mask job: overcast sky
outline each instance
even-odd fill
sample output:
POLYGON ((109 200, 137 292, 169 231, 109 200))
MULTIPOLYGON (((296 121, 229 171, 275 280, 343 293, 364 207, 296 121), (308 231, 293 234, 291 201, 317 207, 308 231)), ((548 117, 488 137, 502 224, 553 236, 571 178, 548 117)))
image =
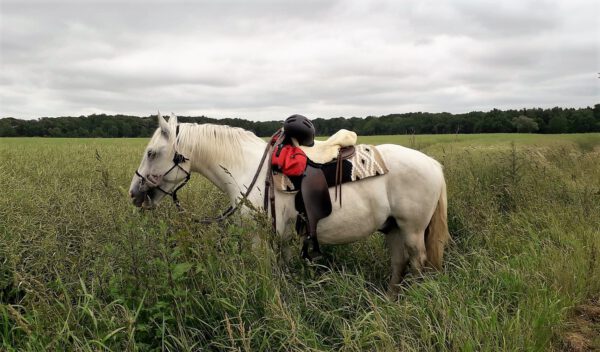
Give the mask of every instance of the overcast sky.
POLYGON ((282 119, 296 112, 311 117, 363 116, 416 111, 450 112, 531 107, 581 107, 600 103, 600 11, 597 0, 554 0, 384 1, 196 1, 192 2, 142 1, 54 1, 0 0, 0 117, 28 118, 99 113, 120 113, 147 116, 159 110, 184 115, 205 115, 213 117, 238 117, 259 120, 282 119))

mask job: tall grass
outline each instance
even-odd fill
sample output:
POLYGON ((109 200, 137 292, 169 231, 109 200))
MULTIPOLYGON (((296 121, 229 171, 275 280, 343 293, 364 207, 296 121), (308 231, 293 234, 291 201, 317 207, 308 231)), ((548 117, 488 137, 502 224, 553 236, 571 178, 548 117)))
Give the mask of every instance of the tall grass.
MULTIPOLYGON (((454 239, 448 250, 444 271, 420 279, 408 277, 397 302, 388 300, 384 294, 390 272, 388 256, 381 234, 351 245, 324 247, 331 259, 322 265, 309 265, 296 258, 286 267, 278 263, 278 240, 269 233, 266 218, 236 219, 219 226, 195 224, 188 215, 179 214, 167 200, 155 212, 139 212, 130 205, 126 192, 146 140, 38 139, 0 139, 0 349, 11 350, 287 350, 471 350, 476 351, 561 349, 561 334, 573 306, 600 294, 600 135, 580 136, 497 136, 387 137, 387 141, 409 144, 437 158, 444 166, 448 183, 450 229, 454 239), (253 236, 262 237, 260 249, 253 246, 253 236)), ((196 176, 181 193, 182 204, 193 214, 214 215, 227 204, 223 196, 206 181, 196 176)), ((381 136, 362 141, 382 143, 381 136)))

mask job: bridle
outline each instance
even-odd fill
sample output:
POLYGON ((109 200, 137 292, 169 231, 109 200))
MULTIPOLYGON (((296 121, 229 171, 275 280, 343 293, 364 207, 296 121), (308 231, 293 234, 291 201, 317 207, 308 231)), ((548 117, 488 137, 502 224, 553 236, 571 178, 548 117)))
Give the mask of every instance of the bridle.
MULTIPOLYGON (((156 189, 167 195, 171 196, 174 203, 179 210, 181 208, 180 203, 177 196, 177 191, 187 184, 191 177, 191 173, 183 168, 180 164, 190 160, 184 156, 176 151, 175 152, 172 162, 173 162, 173 166, 161 176, 161 180, 171 172, 177 168, 184 172, 186 175, 185 179, 181 182, 170 192, 165 190, 158 184, 152 188, 156 189)), ((155 183, 150 181, 136 170, 135 174, 142 179, 142 186, 146 183, 154 184, 155 183)), ((176 139, 178 142, 179 125, 177 125, 176 130, 176 139)))
MULTIPOLYGON (((169 191, 164 190, 159 184, 152 188, 159 190, 166 195, 171 196, 176 207, 180 209, 180 203, 177 197, 177 191, 187 184, 191 177, 191 173, 184 169, 180 164, 184 162, 190 160, 177 152, 176 151, 173 160, 174 165, 166 172, 162 175, 161 180, 172 171, 176 168, 178 168, 186 174, 185 180, 181 181, 175 189, 169 192, 169 191)), ((142 186, 146 183, 154 183, 148 181, 147 178, 140 174, 136 169, 135 174, 142 179, 142 186)))
MULTIPOLYGON (((208 224, 209 223, 220 222, 232 215, 238 210, 240 204, 244 203, 254 187, 255 184, 272 147, 277 142, 283 137, 283 130, 279 129, 271 138, 270 142, 268 142, 262 156, 257 170, 251 182, 246 191, 242 196, 242 199, 234 205, 229 207, 217 217, 195 219, 196 222, 208 224)), ((180 212, 184 211, 181 207, 177 195, 177 191, 187 184, 191 177, 191 173, 179 165, 189 160, 189 159, 176 151, 173 160, 173 166, 166 172, 162 175, 161 179, 176 168, 180 169, 186 174, 186 178, 173 190, 170 192, 164 190, 158 184, 155 188, 167 195, 171 196, 175 205, 180 212)), ((153 184, 153 182, 149 182, 137 169, 134 173, 141 178, 143 184, 148 182, 153 184)), ((274 194, 271 194, 271 210, 274 214, 274 194)), ((176 141, 178 141, 179 125, 176 126, 176 141)), ((267 187, 269 183, 269 179, 267 177, 267 187)), ((274 217, 272 220, 274 225, 275 222, 274 217)))

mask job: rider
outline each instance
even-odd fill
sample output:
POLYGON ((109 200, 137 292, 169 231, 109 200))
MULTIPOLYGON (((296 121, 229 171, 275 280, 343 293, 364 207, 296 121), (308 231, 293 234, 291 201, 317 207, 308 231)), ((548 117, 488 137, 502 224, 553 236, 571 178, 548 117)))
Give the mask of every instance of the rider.
MULTIPOLYGON (((304 185, 310 188, 317 184, 321 192, 328 193, 325 195, 321 194, 316 197, 311 189, 311 194, 304 194, 302 190, 296 197, 296 209, 300 212, 296 222, 296 233, 306 236, 302 251, 302 257, 316 259, 321 255, 316 235, 316 224, 320 218, 327 216, 331 211, 331 203, 327 189, 327 184, 324 176, 321 170, 308 167, 305 162, 302 166, 302 171, 296 174, 288 175, 294 184, 298 184, 300 188, 305 189, 304 185), (319 204, 311 203, 311 205, 306 203, 306 199, 310 199, 319 204), (314 251, 308 252, 309 245, 312 245, 314 251), (328 206, 321 206, 320 203, 328 204, 328 206), (314 175, 316 171, 319 175, 314 175)), ((302 154, 307 161, 306 156, 303 151, 293 144, 292 137, 301 146, 307 146, 311 147, 314 145, 315 131, 314 125, 309 119, 304 116, 296 114, 289 117, 284 121, 283 128, 284 136, 283 145, 287 145, 298 150, 291 153, 293 159, 296 154, 302 154)), ((277 149, 274 154, 277 155, 279 149, 277 149)), ((289 170, 295 171, 293 167, 289 170)), ((293 161, 289 164, 294 165, 293 161)))

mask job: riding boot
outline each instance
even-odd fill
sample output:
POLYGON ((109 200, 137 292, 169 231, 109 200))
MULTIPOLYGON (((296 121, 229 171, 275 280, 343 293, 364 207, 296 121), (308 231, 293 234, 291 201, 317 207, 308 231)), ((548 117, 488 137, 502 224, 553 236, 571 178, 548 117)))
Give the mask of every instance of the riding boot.
POLYGON ((317 238, 317 236, 310 236, 309 238, 312 242, 312 249, 313 249, 309 254, 309 255, 312 259, 311 260, 313 261, 318 260, 324 256, 320 250, 319 244, 317 238))
POLYGON ((301 252, 301 256, 303 259, 307 259, 312 262, 321 259, 323 255, 320 249, 316 236, 307 236, 304 240, 301 252), (311 246, 312 244, 312 250, 308 251, 311 246))
POLYGON ((310 261, 311 259, 308 252, 309 250, 310 242, 311 244, 310 238, 306 237, 305 238, 303 241, 303 245, 301 251, 301 258, 303 259, 307 259, 310 261))

